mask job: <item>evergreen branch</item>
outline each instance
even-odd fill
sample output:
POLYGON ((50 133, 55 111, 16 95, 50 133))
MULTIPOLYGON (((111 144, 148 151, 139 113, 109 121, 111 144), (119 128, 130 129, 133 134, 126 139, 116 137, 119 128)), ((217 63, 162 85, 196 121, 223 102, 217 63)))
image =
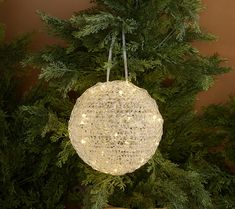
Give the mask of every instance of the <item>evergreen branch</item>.
POLYGON ((101 209, 106 206, 108 202, 108 198, 112 195, 115 189, 116 188, 121 189, 123 192, 127 184, 131 184, 131 179, 126 176, 122 177, 118 176, 113 176, 101 173, 99 173, 96 171, 92 170, 86 166, 87 167, 84 166, 85 171, 86 175, 86 179, 82 183, 87 186, 89 185, 93 185, 92 186, 89 191, 88 197, 89 199, 87 203, 85 203, 85 208, 100 209, 101 209))

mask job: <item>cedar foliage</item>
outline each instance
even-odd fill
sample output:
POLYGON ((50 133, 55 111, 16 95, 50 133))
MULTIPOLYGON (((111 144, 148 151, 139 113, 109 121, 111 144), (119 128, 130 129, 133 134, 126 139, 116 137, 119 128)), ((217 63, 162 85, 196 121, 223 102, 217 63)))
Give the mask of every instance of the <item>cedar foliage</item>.
POLYGON ((20 37, 9 43, 5 42, 5 29, 3 24, 0 24, 0 208, 14 208, 18 201, 18 197, 21 193, 17 193, 17 189, 15 186, 15 182, 17 181, 18 169, 22 164, 21 153, 20 155, 21 150, 18 146, 20 143, 17 136, 20 123, 18 127, 14 126, 15 121, 14 117, 14 113, 17 108, 18 98, 18 93, 17 88, 19 84, 20 76, 24 76, 25 72, 20 63, 25 56, 27 47, 29 41, 29 37, 27 35, 20 37))
MULTIPOLYGON (((2 189, 0 204, 4 208, 14 208, 57 209, 72 206, 81 207, 87 209, 101 209, 109 204, 116 206, 138 209, 148 209, 156 207, 166 207, 170 209, 184 209, 235 208, 233 191, 234 176, 212 157, 209 147, 210 142, 214 139, 207 133, 210 122, 197 117, 193 109, 196 94, 203 90, 207 90, 213 83, 213 76, 230 70, 220 66, 221 59, 217 54, 210 57, 202 56, 190 43, 195 40, 211 40, 212 36, 201 31, 198 22, 198 14, 202 7, 199 0, 97 0, 93 8, 77 13, 68 20, 63 20, 53 17, 41 12, 40 16, 47 26, 49 34, 60 38, 66 42, 66 46, 53 45, 30 57, 24 61, 25 65, 29 64, 41 69, 40 75, 41 81, 16 110, 12 117, 10 129, 5 127, 8 131, 6 141, 8 146, 3 147, 8 156, 1 163, 1 171, 3 176, 1 182, 2 189), (71 145, 68 137, 67 124, 74 102, 74 95, 79 96, 89 87, 98 82, 105 82, 108 52, 112 38, 116 37, 113 54, 114 58, 111 73, 111 80, 122 79, 124 75, 121 44, 121 32, 123 27, 126 31, 129 77, 130 81, 141 87, 146 89, 157 102, 165 121, 164 126, 164 134, 158 151, 148 163, 133 173, 122 176, 114 176, 101 173, 90 168, 78 157, 71 145)), ((231 119, 228 115, 228 125, 231 119)))
POLYGON ((235 208, 235 152, 234 154, 235 147, 235 101, 232 97, 226 104, 212 105, 205 109, 203 115, 198 118, 198 122, 200 123, 200 132, 198 132, 196 138, 201 144, 199 150, 196 154, 193 161, 193 168, 198 170, 198 172, 202 174, 206 177, 207 181, 206 188, 211 192, 211 196, 213 201, 217 208, 235 208))

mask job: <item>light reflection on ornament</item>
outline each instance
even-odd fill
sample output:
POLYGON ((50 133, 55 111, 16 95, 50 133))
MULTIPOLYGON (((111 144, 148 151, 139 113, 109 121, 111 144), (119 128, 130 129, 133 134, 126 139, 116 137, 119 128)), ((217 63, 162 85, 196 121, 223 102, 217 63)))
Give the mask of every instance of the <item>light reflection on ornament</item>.
POLYGON ((82 144, 85 144, 86 142, 83 138, 81 141, 82 144))
POLYGON ((123 93, 122 89, 121 91, 120 89, 119 94, 122 95, 123 93))

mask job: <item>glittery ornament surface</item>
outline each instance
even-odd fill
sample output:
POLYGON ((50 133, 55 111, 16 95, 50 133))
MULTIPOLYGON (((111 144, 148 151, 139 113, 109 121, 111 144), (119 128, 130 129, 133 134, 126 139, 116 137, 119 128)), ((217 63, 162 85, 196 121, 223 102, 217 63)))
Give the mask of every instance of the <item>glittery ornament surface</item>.
POLYGON ((114 175, 121 175, 135 171, 149 160, 155 152, 160 142, 163 130, 163 120, 155 100, 151 98, 147 91, 138 87, 131 83, 126 81, 111 81, 113 82, 98 83, 94 86, 86 90, 77 100, 70 117, 69 126, 69 135, 73 146, 82 160, 96 170, 114 175))

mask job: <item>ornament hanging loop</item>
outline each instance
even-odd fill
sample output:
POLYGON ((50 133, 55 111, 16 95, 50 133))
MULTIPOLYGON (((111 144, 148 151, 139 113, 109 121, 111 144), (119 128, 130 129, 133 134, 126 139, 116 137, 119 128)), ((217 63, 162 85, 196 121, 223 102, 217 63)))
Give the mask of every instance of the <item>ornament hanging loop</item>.
MULTIPOLYGON (((127 57, 126 47, 125 32, 124 27, 123 25, 122 32, 122 44, 123 56, 124 66, 125 76, 125 80, 128 81, 128 74, 127 57)), ((112 66, 112 52, 116 37, 117 36, 113 36, 112 39, 109 51, 108 60, 107 73, 106 77, 106 81, 109 82, 110 75, 110 71, 112 66)))
POLYGON ((115 42, 116 36, 114 36, 113 35, 112 40, 109 51, 108 62, 107 72, 106 81, 109 82, 110 72, 112 64, 112 50, 115 42))
POLYGON ((128 73, 127 60, 127 56, 126 47, 125 32, 124 27, 123 25, 122 32, 122 42, 123 48, 122 46, 123 50, 123 57, 124 63, 125 77, 126 81, 128 81, 128 73))

